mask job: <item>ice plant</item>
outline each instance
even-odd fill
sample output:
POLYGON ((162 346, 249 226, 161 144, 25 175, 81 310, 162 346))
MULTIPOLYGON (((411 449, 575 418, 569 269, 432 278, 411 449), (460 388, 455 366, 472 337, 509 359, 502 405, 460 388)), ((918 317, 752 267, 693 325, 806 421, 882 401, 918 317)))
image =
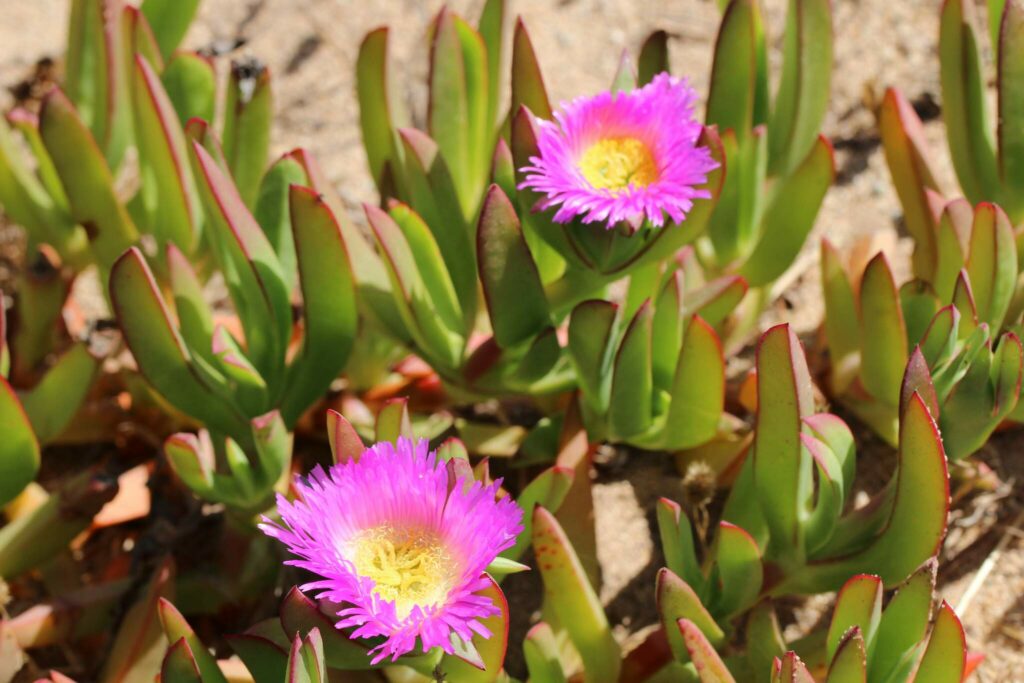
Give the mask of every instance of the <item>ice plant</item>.
POLYGON ((495 500, 498 483, 487 485, 457 477, 425 440, 415 441, 402 437, 394 444, 382 442, 364 451, 360 457, 325 470, 318 468, 306 480, 295 483, 299 496, 295 502, 278 497, 281 524, 266 519, 260 529, 281 541, 296 558, 288 562, 320 576, 301 588, 317 592, 318 597, 340 604, 338 628, 351 628, 353 638, 385 638, 370 650, 374 663, 411 653, 419 641, 425 653, 437 647, 452 655, 459 641, 469 642, 474 634, 491 635, 481 621, 500 612, 490 599, 477 594, 490 584, 484 571, 500 552, 512 546, 522 528, 522 510, 509 499, 495 500))
POLYGON ((562 224, 578 217, 584 223, 604 222, 608 230, 625 221, 636 226, 645 219, 657 227, 664 225, 666 214, 673 223, 681 223, 697 198, 711 198, 710 192, 703 187, 710 171, 718 166, 708 148, 697 145, 702 128, 694 117, 695 91, 683 80, 662 72, 645 86, 628 92, 605 92, 564 103, 553 121, 539 120, 538 155, 530 158, 530 165, 520 170, 527 175, 518 189, 531 189, 545 196, 538 204, 539 209, 557 208, 553 220, 562 224))

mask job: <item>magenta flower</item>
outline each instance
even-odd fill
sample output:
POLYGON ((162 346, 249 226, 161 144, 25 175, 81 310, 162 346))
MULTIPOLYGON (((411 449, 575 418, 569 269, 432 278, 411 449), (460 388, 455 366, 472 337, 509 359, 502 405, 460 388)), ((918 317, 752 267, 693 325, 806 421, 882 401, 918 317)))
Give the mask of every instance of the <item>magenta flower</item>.
POLYGON ((692 115, 696 94, 685 82, 662 72, 647 85, 633 91, 576 98, 554 114, 557 122, 539 121, 538 156, 530 158, 530 165, 521 169, 526 175, 519 189, 528 188, 546 196, 537 203, 538 210, 559 206, 553 220, 562 224, 579 217, 583 223, 606 221, 608 229, 623 220, 637 225, 645 218, 656 227, 663 226, 665 213, 674 223, 681 223, 697 198, 710 198, 709 191, 696 189, 707 181, 707 174, 717 166, 708 149, 696 144, 702 128, 692 115))
POLYGON ((369 650, 374 665, 389 656, 393 660, 415 649, 418 638, 424 653, 437 646, 452 654, 452 633, 468 643, 474 633, 489 638, 491 634, 479 621, 500 612, 489 598, 476 594, 489 584, 483 572, 501 551, 511 546, 522 529, 520 508, 509 499, 495 500, 498 484, 450 480, 448 466, 430 451, 427 442, 399 439, 398 444, 380 443, 364 451, 359 459, 333 466, 326 472, 319 466, 307 480, 295 483, 300 497, 293 503, 279 495, 277 505, 283 524, 264 518, 261 530, 284 543, 297 558, 287 562, 323 577, 300 587, 341 605, 337 628, 353 628, 352 637, 386 639, 369 650))

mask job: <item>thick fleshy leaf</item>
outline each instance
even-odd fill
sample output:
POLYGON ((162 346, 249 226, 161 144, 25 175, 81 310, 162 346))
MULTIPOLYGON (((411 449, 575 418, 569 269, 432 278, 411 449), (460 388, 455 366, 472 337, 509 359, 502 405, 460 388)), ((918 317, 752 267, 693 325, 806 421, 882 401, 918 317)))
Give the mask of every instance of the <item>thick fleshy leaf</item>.
POLYGON ((504 29, 506 10, 506 0, 487 0, 484 5, 479 18, 477 28, 486 49, 488 70, 487 75, 487 100, 488 104, 486 124, 491 127, 497 125, 497 110, 501 94, 503 70, 505 66, 503 57, 504 29))
POLYGON ((492 634, 486 639, 478 635, 474 637, 472 645, 480 659, 479 666, 453 655, 447 656, 442 659, 440 666, 450 680, 468 683, 493 683, 501 678, 508 644, 509 628, 509 608, 506 598, 493 578, 488 577, 490 584, 476 595, 491 601, 499 609, 499 613, 480 621, 481 625, 492 634))
POLYGON ((940 74, 944 118, 950 153, 961 187, 972 204, 985 200, 996 200, 999 182, 992 132, 986 104, 986 83, 982 68, 979 46, 974 26, 973 3, 968 0, 948 0, 942 5, 939 40, 940 74))
POLYGON ((746 138, 754 126, 766 122, 768 101, 767 84, 767 66, 764 27, 759 4, 753 0, 736 0, 726 6, 716 41, 707 106, 706 123, 717 125, 721 131, 732 129, 741 142, 746 138))
POLYGON ((328 673, 326 669, 321 632, 318 628, 313 628, 304 639, 299 632, 295 635, 289 655, 285 679, 285 683, 326 683, 328 673))
POLYGON ((477 230, 477 254, 481 280, 496 340, 504 348, 510 348, 528 340, 551 324, 547 301, 537 268, 526 243, 513 205, 497 185, 492 185, 485 198, 477 230))
POLYGON ((714 647, 721 647, 726 641, 725 634, 701 602, 699 597, 692 587, 669 569, 663 567, 658 573, 656 583, 656 595, 658 612, 662 626, 665 630, 673 654, 678 661, 685 662, 690 660, 683 635, 678 629, 673 627, 679 619, 687 619, 694 623, 714 647))
POLYGON ((698 561, 690 519, 683 513, 679 504, 662 497, 658 502, 656 512, 660 538, 668 569, 679 576, 689 585, 697 591, 704 592, 707 580, 698 561))
POLYGON ((167 650, 160 668, 159 679, 161 683, 203 683, 203 679, 191 647, 184 637, 183 637, 174 642, 167 650))
POLYGON ((172 643, 176 643, 180 640, 185 642, 197 668, 203 683, 226 683, 226 679, 217 664, 216 660, 205 647, 186 620, 170 601, 160 597, 158 601, 158 614, 167 640, 172 643))
POLYGON ((938 185, 925 153, 926 147, 922 123, 909 102, 899 90, 888 88, 879 109, 879 128, 887 163, 903 209, 904 221, 915 242, 914 261, 914 271, 917 276, 931 281, 936 255, 934 219, 928 197, 928 190, 939 191, 938 185))
POLYGON ((39 445, 28 418, 13 390, 4 378, 0 377, 0 430, 4 435, 3 444, 0 448, 0 505, 4 505, 14 499, 34 479, 40 464, 40 456, 39 445))
POLYGON ((245 331, 248 355, 273 391, 279 382, 285 364, 285 350, 291 335, 291 314, 290 292, 276 255, 266 236, 244 203, 239 187, 232 182, 205 148, 194 141, 192 160, 211 235, 211 242, 217 246, 221 267, 245 331))
POLYGON ((642 433, 650 425, 652 418, 652 366, 651 351, 652 311, 649 301, 642 305, 626 329, 615 358, 608 415, 610 428, 613 435, 625 439, 642 433))
POLYGON ((298 277, 295 244, 293 233, 290 200, 293 191, 291 186, 305 186, 308 182, 306 172, 300 163, 290 155, 285 155, 272 165, 263 177, 254 207, 253 214, 274 250, 279 262, 289 290, 293 290, 298 277))
POLYGON ((1002 197, 1007 209, 1016 220, 1020 220, 1024 207, 1024 152, 1024 13, 1019 2, 1006 2, 1001 17, 1001 27, 999 31, 997 85, 999 96, 998 102, 997 133, 999 171, 1004 187, 1002 197))
POLYGON ((813 226, 825 194, 835 177, 835 164, 832 146, 824 136, 820 136, 805 158, 801 161, 793 173, 781 181, 775 192, 773 201, 766 209, 761 223, 760 238, 753 252, 741 268, 739 274, 744 276, 751 287, 759 287, 770 283, 782 275, 795 259, 813 226))
POLYGON ((511 112, 514 116, 523 105, 538 118, 551 120, 553 113, 533 45, 522 18, 518 18, 514 30, 512 59, 511 96, 511 112))
POLYGON ((36 386, 20 395, 20 399, 38 440, 44 444, 58 437, 72 420, 89 393, 100 362, 92 355, 84 344, 77 344, 58 358, 36 386))
POLYGON ((165 59, 169 59, 185 35, 198 9, 199 0, 144 0, 141 6, 141 10, 152 27, 161 51, 165 59))
POLYGON ((751 611, 747 621, 745 634, 747 645, 746 659, 750 662, 750 669, 760 675, 760 680, 764 680, 764 676, 770 672, 772 661, 785 655, 786 646, 773 603, 770 599, 763 599, 751 611))
POLYGON ((178 247, 171 243, 167 245, 165 265, 174 302, 174 306, 181 335, 185 342, 186 346, 209 362, 215 364, 213 352, 213 337, 214 325, 212 312, 204 297, 203 286, 190 261, 178 247))
POLYGON ((891 407, 898 405, 900 385, 908 354, 905 326, 891 269, 884 254, 880 253, 872 259, 865 270, 861 283, 860 297, 861 345, 861 381, 874 398, 891 407))
POLYGON ((856 376, 856 365, 858 358, 860 333, 856 301, 849 277, 842 263, 840 253, 827 239, 823 239, 821 245, 821 277, 825 308, 824 328, 827 339, 831 368, 832 390, 842 395, 856 376))
POLYGON ((652 81, 655 76, 669 70, 668 33, 661 29, 650 34, 645 40, 640 51, 637 64, 638 77, 636 82, 640 87, 652 81))
POLYGON ((232 63, 224 109, 224 125, 222 135, 224 154, 241 197, 247 207, 252 207, 266 166, 270 140, 270 129, 273 116, 273 103, 269 68, 255 60, 232 63))
POLYGON ((99 680, 105 683, 129 683, 140 680, 152 680, 160 670, 162 660, 168 644, 163 632, 158 614, 159 600, 172 597, 174 588, 174 566, 172 560, 165 560, 157 568, 136 601, 128 610, 109 649, 109 654, 99 680))
POLYGON ((664 442, 669 448, 678 449, 696 446, 709 440, 714 436, 724 408, 725 392, 725 361, 720 341, 713 328, 695 315, 687 328, 679 355, 671 393, 671 400, 665 426, 664 442))
POLYGON ((197 53, 187 52, 177 52, 168 62, 161 74, 161 81, 183 127, 190 119, 197 118, 207 121, 213 121, 216 99, 216 74, 211 60, 197 53))
POLYGON ((333 410, 327 410, 327 428, 328 438, 333 457, 335 463, 342 463, 352 459, 358 459, 366 448, 360 436, 350 422, 339 413, 333 410))
POLYGON ((736 525, 723 521, 719 526, 711 551, 719 585, 718 593, 711 602, 711 607, 718 615, 731 616, 748 609, 756 600, 760 593, 763 580, 763 568, 760 549, 751 535, 736 525))
POLYGON ((847 633, 853 628, 858 628, 862 639, 870 646, 878 627, 881 615, 883 589, 881 580, 877 576, 867 575, 857 575, 845 583, 837 598, 827 636, 827 652, 826 657, 829 662, 834 660, 841 645, 846 639, 847 633))
POLYGON ((879 624, 875 644, 870 653, 869 670, 870 680, 889 681, 899 668, 907 666, 908 653, 912 653, 916 645, 924 640, 930 622, 937 565, 936 560, 929 560, 902 585, 886 606, 879 624))
POLYGON ((557 513, 573 482, 574 472, 570 469, 556 465, 545 470, 529 483, 516 498, 516 503, 523 511, 523 529, 514 545, 502 553, 503 558, 519 559, 532 541, 533 510, 538 505, 546 509, 557 513))
POLYGON ((135 358, 140 370, 154 387, 175 406, 187 412, 202 410, 203 420, 210 427, 223 433, 236 434, 243 430, 247 431, 246 420, 233 405, 224 401, 224 396, 194 364, 193 359, 179 333, 172 325, 170 316, 152 274, 141 253, 133 248, 114 264, 110 277, 111 301, 125 339, 135 358))
POLYGON ((828 105, 833 52, 831 4, 829 0, 790 0, 783 39, 783 68, 769 128, 769 172, 783 176, 793 170, 807 154, 815 142, 828 105))
POLYGON ((944 600, 940 605, 928 643, 914 676, 914 681, 922 683, 956 683, 964 679, 966 652, 966 636, 962 625, 952 607, 944 600))
POLYGON ((148 232, 154 235, 160 243, 173 242, 189 254, 198 244, 200 225, 199 205, 186 155, 184 134, 172 104, 155 70, 143 56, 137 55, 133 63, 132 84, 134 120, 140 164, 140 194, 145 212, 148 232))
POLYGON ((286 391, 282 401, 282 416, 289 426, 326 390, 345 366, 356 334, 357 316, 354 281, 348 255, 340 229, 329 207, 313 190, 293 186, 290 193, 291 221, 303 298, 303 345, 299 356, 291 363, 286 391))
POLYGON ((697 670, 701 683, 736 683, 734 679, 716 651, 695 623, 685 618, 678 620, 677 627, 683 637, 687 651, 697 670))
POLYGON ((372 175, 379 190, 382 194, 389 189, 388 184, 398 179, 395 174, 401 167, 401 158, 394 132, 396 127, 404 124, 404 118, 394 108, 399 99, 390 94, 390 80, 387 67, 387 52, 388 28, 382 27, 367 34, 360 45, 356 66, 357 92, 359 103, 362 137, 372 175))
POLYGON ((523 645, 523 653, 530 676, 530 680, 539 683, 563 683, 567 681, 560 659, 560 648, 557 638, 549 625, 542 621, 537 624, 527 632, 523 645))
POLYGON ((571 313, 568 329, 568 350, 576 369, 577 378, 582 390, 583 398, 591 409, 601 414, 607 409, 611 383, 610 365, 613 357, 613 341, 618 308, 616 304, 601 300, 590 300, 579 304, 571 313))
POLYGON ((298 588, 293 587, 281 602, 279 614, 282 627, 285 633, 308 633, 316 629, 321 633, 323 655, 328 666, 341 669, 369 669, 371 657, 368 653, 368 648, 361 645, 362 641, 350 639, 345 633, 335 627, 335 620, 320 610, 316 603, 303 594, 298 588))
POLYGON ((809 372, 800 342, 788 325, 780 325, 770 329, 761 339, 757 349, 758 410, 753 449, 753 467, 757 493, 765 519, 771 531, 771 549, 776 557, 785 557, 788 561, 799 562, 803 549, 803 530, 800 520, 800 509, 806 502, 800 498, 809 485, 811 475, 809 459, 802 457, 800 435, 802 419, 813 413, 813 392, 809 372))
POLYGON ((408 399, 403 398, 388 400, 378 413, 375 426, 375 442, 396 442, 399 437, 412 438, 414 437, 408 406, 408 399))
POLYGON ((979 320, 987 323, 994 331, 1001 328, 1016 285, 1018 264, 1013 229, 1009 220, 1002 209, 993 204, 982 203, 975 210, 966 269, 970 282, 979 320))
POLYGON ((589 683, 612 683, 617 681, 621 664, 620 649, 613 636, 603 609, 572 546, 561 527, 552 514, 543 508, 536 507, 533 514, 533 546, 545 588, 546 601, 558 616, 559 621, 568 632, 573 644, 580 654, 589 683))
POLYGON ((839 644, 834 656, 831 660, 827 679, 829 683, 867 683, 867 666, 866 645, 859 627, 853 626, 845 635, 839 644))
POLYGON ((136 229, 126 210, 115 194, 113 176, 99 148, 68 99, 58 90, 53 90, 44 100, 40 116, 40 133, 65 189, 74 220, 84 226, 98 261, 103 269, 109 269, 123 251, 134 244, 138 237, 136 229))
POLYGON ((256 625, 243 634, 226 636, 232 649, 240 658, 253 676, 255 683, 280 683, 284 680, 288 656, 288 645, 277 619, 269 619, 256 625))

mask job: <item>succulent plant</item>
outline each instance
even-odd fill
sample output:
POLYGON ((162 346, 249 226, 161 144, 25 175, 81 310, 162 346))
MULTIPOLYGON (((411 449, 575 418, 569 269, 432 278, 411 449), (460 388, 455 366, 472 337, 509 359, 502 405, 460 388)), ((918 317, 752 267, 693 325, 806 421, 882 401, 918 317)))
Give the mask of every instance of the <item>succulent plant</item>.
POLYGON ((947 203, 937 223, 933 272, 928 280, 913 280, 897 288, 889 261, 880 253, 863 266, 863 272, 850 272, 837 251, 827 242, 823 242, 821 267, 826 313, 824 327, 829 346, 831 367, 827 387, 887 441, 896 444, 899 406, 908 387, 921 392, 938 411, 933 413, 941 429, 949 459, 961 460, 981 447, 1004 419, 1011 416, 1018 402, 1024 358, 1019 337, 1013 332, 1001 332, 1009 315, 1017 320, 1017 254, 1012 227, 1000 207, 981 203, 973 212, 965 199, 947 203))

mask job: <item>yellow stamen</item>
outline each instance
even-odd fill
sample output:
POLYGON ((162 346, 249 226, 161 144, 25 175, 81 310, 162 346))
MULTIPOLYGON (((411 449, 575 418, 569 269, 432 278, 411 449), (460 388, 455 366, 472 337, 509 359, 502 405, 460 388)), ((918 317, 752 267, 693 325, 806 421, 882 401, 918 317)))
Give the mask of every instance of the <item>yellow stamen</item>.
POLYGON ((596 189, 606 189, 616 192, 623 190, 630 186, 645 187, 656 181, 658 177, 658 169, 650 149, 643 141, 632 137, 602 139, 590 146, 584 153, 579 162, 579 168, 588 182, 596 189))
POLYGON ((399 618, 404 618, 417 606, 431 606, 444 602, 451 588, 451 578, 455 573, 442 541, 432 532, 416 529, 394 529, 388 526, 381 526, 364 532, 353 541, 351 560, 358 574, 372 579, 375 583, 375 593, 382 598, 395 603, 399 618))

